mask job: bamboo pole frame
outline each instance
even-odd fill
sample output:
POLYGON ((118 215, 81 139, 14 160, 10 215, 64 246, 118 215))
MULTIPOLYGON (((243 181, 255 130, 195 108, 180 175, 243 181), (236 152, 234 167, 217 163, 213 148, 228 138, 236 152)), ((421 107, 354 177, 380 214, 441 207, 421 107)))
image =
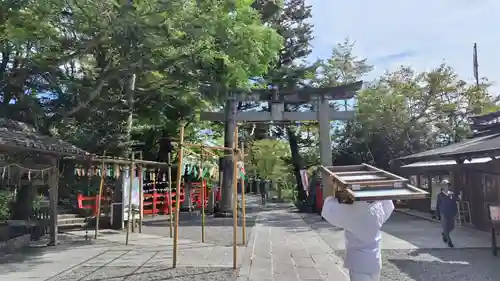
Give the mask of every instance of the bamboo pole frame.
MULTIPOLYGON (((144 214, 143 215, 144 203, 144 198, 143 175, 143 171, 142 166, 139 166, 138 169, 139 189, 140 194, 139 192, 140 198, 139 205, 139 233, 142 233, 143 220, 144 214)), ((142 159, 142 154, 141 157, 142 159)))
MULTIPOLYGON (((214 150, 231 151, 236 150, 238 153, 239 151, 237 144, 235 148, 219 146, 210 146, 199 144, 184 143, 183 146, 188 147, 202 148, 207 149, 214 150)), ((179 144, 180 146, 180 143, 179 144)))
POLYGON ((169 152, 167 156, 168 157, 167 161, 168 165, 167 171, 168 175, 168 191, 169 197, 167 202, 169 207, 169 230, 170 238, 174 237, 173 236, 173 222, 172 201, 172 168, 171 157, 171 153, 169 152))
POLYGON ((205 194, 204 177, 203 172, 204 150, 202 149, 200 157, 200 165, 201 185, 200 191, 201 201, 201 240, 203 244, 205 241, 205 194))
MULTIPOLYGON (((242 192, 241 204, 242 222, 242 244, 245 245, 246 243, 246 213, 245 188, 245 180, 242 174, 240 181, 241 188, 242 192)), ((244 144, 245 143, 241 142, 240 161, 242 161, 242 162, 244 166, 244 144)))
MULTIPOLYGON (((214 146, 209 146, 198 144, 194 144, 184 143, 184 125, 181 124, 179 141, 177 144, 179 148, 179 156, 177 174, 176 204, 176 208, 173 244, 173 262, 172 267, 176 269, 177 265, 178 242, 179 238, 179 223, 180 197, 182 174, 184 147, 195 147, 208 150, 216 150, 231 151, 233 156, 233 178, 232 182, 233 196, 233 270, 237 268, 237 255, 238 245, 237 241, 238 217, 238 209, 237 168, 238 170, 237 161, 238 157, 241 152, 238 146, 238 127, 235 128, 235 140, 232 148, 228 147, 214 146)), ((202 211, 205 203, 202 200, 202 211)), ((202 230, 203 232, 204 222, 202 222, 202 230)), ((202 190, 203 188, 203 181, 202 183, 202 190)), ((203 198, 204 194, 202 194, 203 198)))
POLYGON ((179 222, 180 200, 181 187, 183 160, 183 156, 184 150, 183 152, 184 138, 184 125, 181 125, 180 129, 179 156, 177 172, 176 193, 176 203, 175 210, 176 208, 175 221, 174 235, 173 244, 173 263, 172 267, 176 269, 177 263, 178 242, 179 230, 179 222))
POLYGON ((134 160, 135 156, 133 152, 132 154, 132 158, 130 163, 129 174, 129 179, 128 202, 128 220, 126 232, 126 238, 125 245, 128 245, 129 241, 130 232, 132 225, 134 221, 132 217, 132 190, 133 186, 134 170, 134 160))
POLYGON ((99 230, 99 226, 101 213, 101 199, 103 188, 106 171, 105 169, 105 165, 104 161, 102 161, 101 168, 101 173, 100 182, 97 200, 96 205, 96 223, 95 228, 94 239, 97 239, 99 230))

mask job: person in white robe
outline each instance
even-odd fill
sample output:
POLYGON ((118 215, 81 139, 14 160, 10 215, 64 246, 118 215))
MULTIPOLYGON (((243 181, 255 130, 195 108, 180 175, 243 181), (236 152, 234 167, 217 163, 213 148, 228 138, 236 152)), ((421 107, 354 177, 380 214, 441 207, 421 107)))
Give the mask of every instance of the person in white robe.
POLYGON ((344 228, 346 255, 344 265, 349 271, 350 281, 379 281, 382 266, 381 255, 381 226, 388 220, 394 209, 393 201, 389 200, 370 202, 360 202, 340 203, 338 199, 333 197, 327 197, 324 203, 322 211, 322 217, 333 226, 344 228))

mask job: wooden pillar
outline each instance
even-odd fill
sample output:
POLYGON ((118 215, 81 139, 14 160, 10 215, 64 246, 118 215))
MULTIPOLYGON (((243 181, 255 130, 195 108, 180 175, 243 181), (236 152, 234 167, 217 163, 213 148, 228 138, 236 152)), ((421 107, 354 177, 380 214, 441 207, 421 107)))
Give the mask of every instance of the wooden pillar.
POLYGON ((58 210, 58 188, 59 174, 58 159, 54 157, 50 160, 51 166, 54 168, 50 171, 48 180, 49 190, 49 196, 50 218, 50 239, 49 246, 54 246, 58 244, 58 224, 57 220, 58 210))

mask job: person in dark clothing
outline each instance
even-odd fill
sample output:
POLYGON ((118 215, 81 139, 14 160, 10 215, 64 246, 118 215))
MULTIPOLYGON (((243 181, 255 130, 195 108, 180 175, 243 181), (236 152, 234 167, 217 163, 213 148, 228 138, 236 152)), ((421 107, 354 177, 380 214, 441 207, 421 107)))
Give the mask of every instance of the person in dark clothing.
POLYGON ((457 197, 450 189, 450 182, 446 180, 442 182, 447 185, 445 188, 441 189, 441 191, 438 195, 436 207, 436 213, 441 223, 442 234, 442 238, 444 242, 448 244, 449 247, 454 247, 450 234, 454 228, 456 216, 458 212, 457 203, 460 199, 458 195, 457 197))
POLYGON ((267 180, 260 179, 259 187, 259 191, 261 196, 261 203, 264 207, 265 206, 267 202, 268 182, 267 180))

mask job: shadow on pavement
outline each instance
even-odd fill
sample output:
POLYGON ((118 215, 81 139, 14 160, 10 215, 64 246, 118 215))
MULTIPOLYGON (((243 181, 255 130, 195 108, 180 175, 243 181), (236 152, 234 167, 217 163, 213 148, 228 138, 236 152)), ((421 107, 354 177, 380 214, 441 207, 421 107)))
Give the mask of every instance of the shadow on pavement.
POLYGON ((87 242, 79 237, 73 237, 69 235, 63 235, 59 234, 59 240, 60 244, 56 246, 46 246, 48 239, 43 239, 39 241, 35 242, 28 248, 22 249, 17 252, 10 254, 0 254, 0 265, 19 263, 26 261, 29 261, 33 264, 37 264, 39 259, 42 264, 41 257, 48 253, 58 253, 63 252, 70 249, 74 249, 80 247, 96 246, 98 244, 96 242, 88 240, 87 242))
MULTIPOLYGON (((180 213, 179 222, 179 227, 188 226, 201 226, 201 216, 197 214, 180 213)), ((233 218, 216 218, 212 216, 205 216, 205 225, 212 227, 233 227, 233 218)), ((149 227, 169 227, 169 219, 156 218, 154 219, 149 219, 144 221, 142 225, 149 227)), ((255 217, 246 217, 246 227, 253 227, 255 224, 255 217)), ((241 218, 239 218, 238 223, 241 227, 241 218)))
POLYGON ((444 280, 471 281, 475 280, 488 281, 499 280, 500 270, 498 266, 500 259, 492 257, 491 253, 486 249, 436 249, 432 250, 428 249, 420 249, 408 254, 412 259, 404 258, 396 258, 388 257, 387 264, 383 265, 387 276, 382 276, 382 280, 392 281, 393 280, 408 280, 421 281, 444 280), (399 272, 407 276, 411 279, 398 279, 392 274, 388 274, 391 272, 399 272), (394 271, 384 267, 395 267, 394 271))
MULTIPOLYGON (((189 267, 166 268, 156 267, 143 267, 129 274, 113 275, 110 277, 100 277, 92 278, 91 273, 84 279, 87 281, 96 281, 117 280, 146 280, 150 281, 171 280, 230 280, 236 278, 237 272, 231 268, 213 268, 205 267, 207 268, 189 267)), ((103 271, 101 268, 99 271, 103 271)), ((62 280, 65 280, 63 276, 62 280)))

